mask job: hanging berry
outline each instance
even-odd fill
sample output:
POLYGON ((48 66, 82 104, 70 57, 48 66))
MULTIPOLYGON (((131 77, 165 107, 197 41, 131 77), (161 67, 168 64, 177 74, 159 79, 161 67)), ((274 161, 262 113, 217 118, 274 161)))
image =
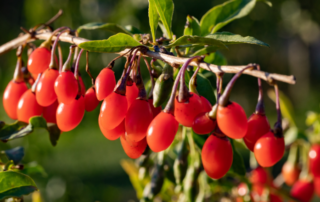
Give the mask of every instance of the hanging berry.
POLYGON ((311 182, 307 180, 298 180, 293 186, 290 192, 290 195, 295 198, 302 202, 310 202, 313 196, 314 192, 314 184, 311 182))
POLYGON ((135 159, 139 158, 143 153, 147 147, 147 143, 145 138, 138 142, 136 146, 132 146, 126 141, 124 136, 122 134, 121 138, 120 136, 121 144, 125 152, 130 158, 135 159))
POLYGON ((56 100, 54 103, 47 107, 44 107, 43 110, 43 116, 45 119, 47 123, 55 123, 55 124, 57 123, 56 116, 56 112, 59 105, 58 101, 56 100))
POLYGON ((109 140, 115 140, 119 138, 121 136, 125 134, 125 122, 124 120, 117 126, 113 129, 110 130, 106 129, 105 130, 105 125, 101 122, 101 118, 99 116, 99 127, 103 135, 109 140))
POLYGON ((111 65, 101 70, 95 81, 96 94, 99 101, 101 101, 106 98, 106 97, 112 93, 116 85, 116 81, 114 73, 112 70, 114 63, 111 64, 111 65))
POLYGON ((99 104, 100 103, 96 96, 96 93, 94 85, 93 87, 89 88, 85 94, 84 99, 85 97, 85 108, 87 112, 93 111, 99 104))
POLYGON ((320 145, 318 144, 313 144, 309 152, 309 154, 310 172, 316 177, 320 177, 320 145))
POLYGON ((299 177, 301 170, 301 169, 298 164, 298 146, 296 145, 291 145, 288 158, 287 160, 282 167, 282 175, 285 182, 288 186, 292 186, 299 178, 299 177))

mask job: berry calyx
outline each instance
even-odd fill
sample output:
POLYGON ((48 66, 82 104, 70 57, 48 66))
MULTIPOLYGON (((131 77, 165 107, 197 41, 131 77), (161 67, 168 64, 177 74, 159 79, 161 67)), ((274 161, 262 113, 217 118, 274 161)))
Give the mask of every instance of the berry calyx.
POLYGON ((100 101, 97 99, 96 94, 95 87, 90 87, 92 88, 89 88, 86 92, 84 96, 85 102, 85 110, 88 112, 92 111, 99 105, 100 101))
POLYGON ((126 140, 123 134, 120 138, 121 144, 125 152, 128 156, 129 157, 133 159, 137 159, 138 158, 142 155, 145 150, 147 146, 147 143, 145 138, 138 142, 136 146, 131 146, 126 140))
POLYGON ((114 73, 110 67, 108 67, 101 70, 95 81, 95 85, 97 98, 100 102, 101 101, 106 98, 106 97, 112 93, 116 85, 116 81, 114 73))
POLYGON ((113 129, 109 130, 105 128, 105 126, 101 121, 100 115, 99 117, 99 127, 102 133, 107 139, 112 141, 118 139, 120 137, 125 134, 125 121, 123 121, 117 126, 113 129))
POLYGON ((31 89, 29 89, 22 95, 19 101, 17 109, 17 114, 18 120, 24 122, 29 123, 29 119, 34 116, 39 116, 41 115, 43 111, 43 107, 41 106, 37 103, 35 94, 33 93, 31 89))
POLYGON ((290 192, 290 195, 298 200, 302 202, 307 202, 311 201, 312 198, 314 193, 314 184, 311 182, 310 181, 301 179, 302 180, 297 181, 293 186, 290 192))
POLYGON ((56 112, 59 105, 58 101, 56 100, 54 103, 47 107, 44 107, 43 110, 43 116, 45 119, 47 123, 55 123, 55 124, 57 123, 56 116, 56 112))

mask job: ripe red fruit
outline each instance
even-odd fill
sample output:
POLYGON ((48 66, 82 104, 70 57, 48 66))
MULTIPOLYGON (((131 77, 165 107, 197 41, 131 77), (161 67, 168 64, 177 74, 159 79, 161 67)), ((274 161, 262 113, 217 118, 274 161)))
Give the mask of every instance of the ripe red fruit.
POLYGON ((105 129, 105 125, 101 122, 101 119, 99 115, 99 127, 102 133, 107 139, 111 140, 115 140, 119 138, 120 136, 125 134, 125 122, 124 120, 117 126, 113 129, 109 130, 105 129))
POLYGON ((318 197, 320 197, 320 178, 319 177, 315 177, 314 180, 314 184, 315 192, 318 197))
POLYGON ((173 115, 169 113, 162 111, 153 119, 148 128, 147 135, 147 142, 151 150, 155 152, 159 152, 164 150, 168 148, 171 144, 173 141, 178 130, 179 124, 173 115))
POLYGON ((249 119, 248 122, 248 126, 246 134, 243 138, 244 141, 247 147, 252 151, 254 150, 254 146, 256 142, 258 139, 269 131, 270 131, 270 126, 266 116, 265 115, 257 114, 252 114, 249 119))
POLYGON ((300 172, 301 172, 300 168, 296 165, 287 161, 283 166, 282 169, 282 175, 286 184, 289 186, 292 186, 299 178, 300 172))
POLYGON ((7 86, 4 92, 3 97, 3 105, 5 110, 7 114, 10 118, 15 120, 18 119, 17 112, 17 107, 20 99, 23 94, 28 90, 27 86, 24 82, 20 82, 10 81, 7 86))
POLYGON ((151 109, 153 113, 153 118, 157 116, 162 110, 161 106, 155 108, 153 105, 153 99, 148 99, 148 101, 150 105, 151 109))
POLYGON ((104 125, 106 129, 110 130, 114 128, 120 124, 124 119, 126 115, 127 111, 127 101, 126 96, 119 94, 115 92, 112 92, 109 96, 105 98, 101 106, 100 113, 101 121, 104 125))
POLYGON ((56 116, 56 112, 59 105, 58 101, 56 100, 54 103, 47 107, 44 107, 43 112, 43 116, 45 119, 47 123, 57 123, 56 116))
POLYGON ((57 78, 55 82, 54 89, 60 103, 61 102, 67 104, 71 104, 75 99, 78 93, 79 88, 78 86, 78 82, 71 71, 67 71, 65 72, 61 72, 57 78))
POLYGON ((138 96, 139 92, 139 90, 135 83, 131 84, 133 85, 126 85, 126 96, 128 104, 128 110, 129 108, 134 101, 135 101, 138 96))
POLYGON ((28 71, 32 73, 33 74, 38 74, 44 72, 49 66, 51 59, 51 51, 44 47, 38 47, 40 48, 36 48, 30 55, 28 61, 28 71))
POLYGON ((257 167, 257 168, 251 171, 250 182, 253 184, 259 184, 263 185, 267 184, 270 180, 268 174, 265 169, 261 167, 257 167))
POLYGON ((41 106, 46 107, 52 104, 56 101, 57 97, 57 96, 54 90, 54 86, 56 79, 59 75, 59 71, 54 69, 49 69, 45 70, 40 79, 38 83, 36 89, 36 93, 35 91, 37 101, 41 106))
POLYGON ((320 145, 316 144, 312 146, 309 152, 309 158, 310 166, 309 164, 310 170, 314 177, 320 177, 320 145))
POLYGON ((85 98, 84 96, 85 102, 85 110, 89 112, 94 110, 99 104, 99 101, 96 96, 95 88, 94 87, 90 87, 92 88, 89 88, 85 94, 85 98))
POLYGON ((189 101, 187 102, 181 102, 181 104, 178 100, 178 97, 176 97, 175 101, 175 105, 174 112, 176 120, 181 124, 188 127, 192 127, 193 122, 196 116, 202 112, 203 112, 201 99, 200 98, 197 94, 191 92, 190 94, 189 101))
POLYGON ((108 95, 112 93, 116 85, 116 81, 114 73, 112 70, 113 69, 105 68, 101 70, 95 81, 95 85, 97 97, 99 101, 101 101, 107 97, 108 95))
POLYGON ((120 138, 121 144, 125 152, 128 156, 129 157, 133 159, 139 158, 142 155, 145 150, 147 146, 147 143, 145 138, 138 142, 136 146, 131 146, 125 139, 124 135, 123 134, 120 138))
POLYGON ((18 104, 17 111, 18 120, 24 122, 29 123, 29 119, 34 116, 39 116, 41 115, 43 111, 43 107, 38 104, 36 100, 35 94, 30 89, 26 91, 21 97, 18 104))
POLYGON ((314 185, 313 183, 306 180, 298 180, 293 186, 291 190, 290 195, 295 198, 302 202, 307 202, 311 201, 312 198, 314 193, 314 185))
POLYGON ((211 111, 212 107, 211 103, 204 97, 203 96, 199 96, 201 100, 202 106, 202 110, 203 112, 207 112, 211 111))
POLYGON ((268 167, 272 166, 278 162, 283 156, 285 148, 284 137, 280 138, 276 137, 272 131, 270 131, 264 135, 260 138, 257 141, 255 145, 254 150, 255 157, 259 164, 263 167, 268 167))
POLYGON ((218 137, 214 135, 210 135, 209 137, 204 144, 202 149, 201 156, 203 165, 205 170, 209 177, 213 178, 214 179, 219 179, 223 177, 228 171, 230 168, 232 164, 233 158, 233 152, 232 147, 230 142, 226 137, 222 138, 218 137))
POLYGON ((218 106, 217 117, 217 123, 222 132, 229 137, 235 139, 239 139, 244 137, 247 131, 247 118, 245 113, 243 109, 238 103, 234 102, 229 102, 231 103, 224 107, 220 105, 218 106))
POLYGON ((85 111, 85 104, 83 96, 81 96, 77 99, 74 99, 73 103, 67 104, 63 103, 63 102, 59 104, 56 114, 57 122, 57 124, 60 130, 65 132, 69 131, 73 129, 79 125, 84 115, 85 111))
POLYGON ((86 88, 84 84, 83 80, 81 76, 77 77, 79 78, 79 82, 81 89, 81 95, 83 95, 84 96, 86 92, 86 88))
POLYGON ((195 118, 192 127, 193 131, 198 134, 207 134, 212 132, 216 126, 216 120, 212 120, 209 116, 207 112, 205 112, 198 114, 195 118))
POLYGON ((153 114, 150 106, 148 101, 144 100, 136 99, 130 106, 126 115, 125 122, 125 126, 128 138, 133 141, 137 142, 141 140, 146 137, 146 132, 147 134, 148 127, 153 118, 153 114))

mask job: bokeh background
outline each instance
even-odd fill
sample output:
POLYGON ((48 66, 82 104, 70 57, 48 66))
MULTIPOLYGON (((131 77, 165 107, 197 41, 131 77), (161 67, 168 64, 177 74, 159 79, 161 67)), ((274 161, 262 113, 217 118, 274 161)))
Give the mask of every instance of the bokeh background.
MULTIPOLYGON (((272 8, 260 2, 247 17, 234 21, 220 30, 227 31, 243 35, 250 35, 269 44, 270 48, 248 45, 238 45, 230 46, 229 50, 223 52, 230 65, 241 65, 255 62, 260 64, 263 71, 296 75, 297 85, 280 84, 280 88, 291 100, 293 104, 297 123, 300 129, 305 129, 305 117, 308 110, 319 111, 320 87, 318 80, 320 73, 320 1, 306 0, 278 0, 273 2, 272 8)), ((99 130, 97 119, 99 111, 99 107, 94 111, 86 114, 81 124, 73 131, 62 134, 56 147, 51 146, 48 136, 45 131, 38 130, 31 135, 5 144, 0 142, 0 151, 17 146, 24 146, 26 155, 22 161, 26 163, 35 161, 42 165, 47 174, 46 176, 38 175, 32 176, 40 189, 44 201, 63 201, 67 202, 78 201, 137 201, 136 195, 128 177, 120 165, 120 160, 128 158, 121 147, 120 141, 107 141, 99 130)), ((68 26, 75 29, 80 25, 90 22, 112 22, 124 26, 130 24, 149 34, 148 11, 148 0, 12 0, 2 2, 0 8, 0 45, 14 38, 21 32, 20 27, 30 28, 39 23, 46 21, 54 15, 59 9, 63 9, 64 13, 53 25, 54 28, 68 26)), ((200 20, 202 15, 210 8, 224 2, 223 0, 173 0, 175 5, 172 30, 178 36, 182 35, 187 14, 192 15, 200 20)), ((231 99, 240 103, 244 108, 248 116, 255 110, 257 91, 256 79, 249 76, 242 76, 236 84, 231 99)), ((12 78, 16 62, 15 51, 11 51, 0 56, 0 94, 2 94, 7 84, 12 78)), ((90 57, 90 66, 92 73, 96 76, 99 72, 116 55, 92 53, 90 57)), ((103 31, 83 31, 80 36, 92 39, 107 39, 111 34, 103 31)), ((276 114, 274 103, 265 95, 266 113, 272 124, 275 120, 276 114)), ((91 86, 89 77, 84 73, 84 60, 81 60, 80 68, 87 87, 91 86)), ((1 98, 0 105, 0 119, 8 123, 12 122, 4 112, 1 98)), ((118 79, 124 60, 116 63, 115 70, 118 79)), ((68 44, 62 44, 65 60, 68 52, 68 44)), ((265 90, 272 89, 264 81, 263 86, 265 90)), ((231 75, 225 77, 226 82, 231 75)), ((247 166, 249 158, 245 158, 247 166)), ((162 35, 158 29, 158 36, 162 35)))

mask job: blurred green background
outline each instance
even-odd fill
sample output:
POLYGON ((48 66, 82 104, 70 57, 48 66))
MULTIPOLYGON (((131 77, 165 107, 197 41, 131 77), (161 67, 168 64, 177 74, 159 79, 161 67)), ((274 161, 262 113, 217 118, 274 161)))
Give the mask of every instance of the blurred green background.
MULTIPOLYGON (((291 100, 293 104, 298 126, 302 129, 306 128, 304 122, 307 110, 319 111, 320 85, 318 81, 320 74, 320 30, 319 26, 320 18, 320 1, 304 0, 280 0, 272 2, 274 6, 270 7, 263 3, 258 3, 254 10, 246 17, 231 23, 220 30, 227 31, 243 35, 250 35, 269 44, 271 48, 247 45, 235 45, 223 52, 230 65, 242 65, 250 63, 259 63, 264 71, 291 75, 295 75, 297 79, 297 85, 280 84, 280 88, 291 100)), ((24 146, 26 154, 22 162, 37 161, 47 171, 47 176, 32 176, 35 180, 45 201, 87 201, 137 201, 134 189, 131 185, 128 177, 120 165, 120 159, 128 158, 122 149, 119 140, 109 141, 100 132, 97 119, 99 111, 99 106, 94 112, 86 113, 82 122, 75 130, 62 134, 56 147, 51 146, 48 136, 44 131, 39 130, 27 137, 6 143, 0 143, 0 151, 17 146, 24 146)), ((90 22, 112 22, 124 26, 130 24, 149 34, 148 11, 148 0, 25 0, 2 1, 0 8, 0 45, 14 38, 21 32, 20 27, 30 28, 39 23, 46 21, 54 15, 59 9, 63 9, 64 13, 53 25, 54 28, 68 26, 75 29, 80 25, 90 22)), ((172 30, 178 36, 182 35, 187 14, 192 15, 200 20, 202 15, 210 8, 224 2, 223 0, 210 1, 206 0, 173 0, 175 5, 172 30)), ((233 91, 231 99, 241 104, 249 116, 255 109, 257 94, 256 78, 248 76, 243 76, 237 82, 233 91)), ((0 56, 0 90, 1 94, 12 77, 16 62, 15 51, 11 51, 0 56)), ((92 53, 90 57, 90 68, 95 77, 99 72, 116 55, 92 53)), ((81 31, 81 36, 90 39, 105 39, 109 37, 110 33, 98 31, 81 31)), ((274 103, 265 95, 266 113, 272 125, 275 121, 276 115, 274 103)), ((84 56, 80 67, 86 87, 90 87, 90 80, 84 71, 84 56)), ((0 119, 8 123, 12 122, 4 112, 1 98, 0 105, 0 119)), ((119 78, 124 61, 116 63, 115 69, 117 78, 119 78)), ((65 60, 68 52, 68 44, 62 44, 65 60)), ((265 90, 272 88, 264 82, 263 86, 265 90)), ((229 80, 231 75, 225 76, 225 83, 229 80)), ((158 29, 158 37, 162 35, 158 29)))

